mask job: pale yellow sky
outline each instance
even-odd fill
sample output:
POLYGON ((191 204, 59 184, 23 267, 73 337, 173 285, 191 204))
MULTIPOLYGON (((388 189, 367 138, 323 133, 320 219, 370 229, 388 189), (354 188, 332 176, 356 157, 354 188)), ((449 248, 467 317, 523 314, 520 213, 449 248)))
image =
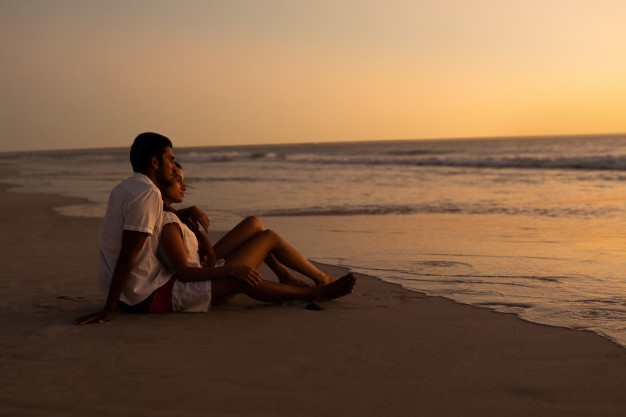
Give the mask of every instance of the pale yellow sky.
POLYGON ((150 129, 171 137, 176 146, 193 146, 293 142, 610 133, 626 133, 626 0, 439 0, 405 1, 382 0, 252 1, 58 1, 0 0, 1 97, 0 102, 0 151, 121 146, 128 146, 136 134, 150 129))

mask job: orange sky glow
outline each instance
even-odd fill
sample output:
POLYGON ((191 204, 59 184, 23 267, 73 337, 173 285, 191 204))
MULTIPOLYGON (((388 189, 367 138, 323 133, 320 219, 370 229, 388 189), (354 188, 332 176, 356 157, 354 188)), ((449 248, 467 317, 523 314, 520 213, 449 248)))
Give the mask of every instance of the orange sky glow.
POLYGON ((181 1, 4 1, 0 0, 0 44, 2 49, 0 116, 0 151, 128 146, 136 134, 150 129, 171 137, 176 146, 193 146, 301 142, 621 133, 626 132, 626 24, 626 2, 619 0, 496 0, 353 1, 181 1))

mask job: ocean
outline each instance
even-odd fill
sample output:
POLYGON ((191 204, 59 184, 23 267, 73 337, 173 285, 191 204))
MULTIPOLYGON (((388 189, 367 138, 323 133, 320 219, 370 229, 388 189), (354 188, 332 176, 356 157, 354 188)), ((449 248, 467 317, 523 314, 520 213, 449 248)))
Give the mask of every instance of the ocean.
MULTIPOLYGON (((183 148, 174 148, 177 160, 183 165, 187 182, 191 187, 184 205, 197 205, 210 216, 212 230, 226 231, 246 216, 257 215, 267 227, 275 230, 310 259, 341 266, 399 284, 408 289, 506 313, 513 313, 528 321, 596 332, 626 347, 626 136, 600 136, 419 141, 395 141, 183 148)), ((0 169, 7 173, 1 181, 14 185, 12 192, 49 193, 86 198, 88 203, 56 208, 62 215, 102 217, 111 187, 132 174, 127 149, 111 149, 35 152, 0 155, 0 169)))

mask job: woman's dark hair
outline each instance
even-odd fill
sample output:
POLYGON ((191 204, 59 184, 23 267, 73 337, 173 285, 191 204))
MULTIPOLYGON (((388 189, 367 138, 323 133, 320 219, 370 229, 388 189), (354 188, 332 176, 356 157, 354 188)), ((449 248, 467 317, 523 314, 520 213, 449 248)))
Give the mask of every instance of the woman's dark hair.
POLYGON ((162 164, 163 160, 163 155, 167 147, 172 147, 172 142, 166 137, 156 133, 146 132, 137 136, 134 141, 130 151, 130 161, 134 172, 145 173, 147 172, 153 155, 157 157, 162 164))

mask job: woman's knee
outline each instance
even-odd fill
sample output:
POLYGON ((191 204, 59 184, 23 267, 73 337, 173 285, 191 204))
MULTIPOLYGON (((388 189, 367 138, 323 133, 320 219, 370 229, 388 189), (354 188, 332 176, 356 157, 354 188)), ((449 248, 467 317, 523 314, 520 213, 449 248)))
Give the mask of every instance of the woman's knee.
POLYGON ((272 238, 273 239, 279 237, 278 235, 274 230, 270 229, 265 229, 261 232, 260 232, 262 235, 268 238, 272 238))
POLYGON ((260 232, 265 230, 265 228, 261 221, 256 217, 254 216, 250 216, 246 218, 243 221, 247 226, 258 232, 260 232))
POLYGON ((283 241, 282 237, 272 229, 264 229, 263 231, 258 234, 262 236, 262 237, 268 241, 274 242, 273 243, 273 245, 277 247, 282 245, 283 241))

